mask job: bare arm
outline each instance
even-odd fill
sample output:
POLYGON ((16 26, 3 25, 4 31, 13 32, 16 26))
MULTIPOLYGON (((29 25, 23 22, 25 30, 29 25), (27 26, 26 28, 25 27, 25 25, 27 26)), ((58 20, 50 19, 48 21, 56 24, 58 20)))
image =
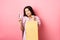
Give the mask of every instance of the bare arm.
POLYGON ((20 27, 21 31, 24 32, 24 29, 23 24, 21 19, 19 19, 20 27))

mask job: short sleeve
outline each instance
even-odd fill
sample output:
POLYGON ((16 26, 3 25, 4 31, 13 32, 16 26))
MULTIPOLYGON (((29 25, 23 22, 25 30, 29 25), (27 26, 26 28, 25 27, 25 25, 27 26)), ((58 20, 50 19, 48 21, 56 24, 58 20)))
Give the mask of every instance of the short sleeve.
POLYGON ((24 27, 26 19, 25 16, 22 18, 22 24, 24 27))
POLYGON ((37 16, 36 15, 36 19, 39 25, 41 25, 41 21, 39 17, 37 16))

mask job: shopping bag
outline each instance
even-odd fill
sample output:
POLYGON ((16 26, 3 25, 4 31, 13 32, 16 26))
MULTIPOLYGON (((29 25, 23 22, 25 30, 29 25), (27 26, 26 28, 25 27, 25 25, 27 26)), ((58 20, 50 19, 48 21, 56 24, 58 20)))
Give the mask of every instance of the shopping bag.
POLYGON ((25 26, 26 36, 26 40, 38 40, 38 22, 33 20, 34 21, 26 21, 25 26))

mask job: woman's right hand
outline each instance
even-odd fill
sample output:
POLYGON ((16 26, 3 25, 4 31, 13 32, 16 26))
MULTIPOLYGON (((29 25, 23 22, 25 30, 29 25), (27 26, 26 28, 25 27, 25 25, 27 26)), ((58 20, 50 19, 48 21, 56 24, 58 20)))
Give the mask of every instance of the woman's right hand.
POLYGON ((24 28, 22 24, 22 19, 19 19, 20 27, 21 30, 24 31, 24 28))
POLYGON ((22 23, 22 19, 20 17, 19 19, 19 23, 22 23))

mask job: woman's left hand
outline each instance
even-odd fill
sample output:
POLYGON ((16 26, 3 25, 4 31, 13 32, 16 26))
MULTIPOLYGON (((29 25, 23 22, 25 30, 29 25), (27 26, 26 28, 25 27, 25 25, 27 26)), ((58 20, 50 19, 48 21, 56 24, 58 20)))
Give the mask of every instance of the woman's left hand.
POLYGON ((36 21, 35 15, 34 17, 33 15, 32 20, 36 21))

